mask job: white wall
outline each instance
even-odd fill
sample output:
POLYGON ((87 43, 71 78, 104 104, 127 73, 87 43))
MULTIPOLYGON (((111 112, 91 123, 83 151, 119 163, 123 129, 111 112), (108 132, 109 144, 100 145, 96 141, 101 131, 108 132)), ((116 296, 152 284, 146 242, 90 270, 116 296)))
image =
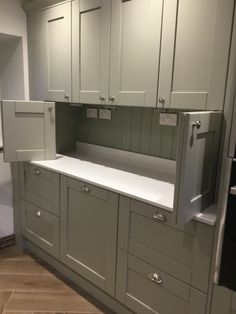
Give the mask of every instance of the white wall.
POLYGON ((25 99, 28 100, 29 98, 29 92, 28 71, 28 56, 27 49, 28 51, 27 44, 27 30, 26 17, 25 13, 21 7, 21 0, 0 0, 0 33, 3 33, 22 37, 23 58, 24 72, 24 91, 25 99))

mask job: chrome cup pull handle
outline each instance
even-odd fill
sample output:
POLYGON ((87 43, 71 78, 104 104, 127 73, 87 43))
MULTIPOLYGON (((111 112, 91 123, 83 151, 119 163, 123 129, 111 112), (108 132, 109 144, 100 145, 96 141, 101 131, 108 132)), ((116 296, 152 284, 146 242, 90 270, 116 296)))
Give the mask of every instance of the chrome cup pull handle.
POLYGON ((167 221, 167 217, 163 214, 161 213, 155 212, 152 217, 152 218, 161 222, 166 222, 167 221))
POLYGON ((164 282, 163 281, 161 277, 158 273, 152 273, 148 275, 148 278, 153 282, 159 285, 160 285, 164 282))
POLYGON ((88 193, 92 190, 87 186, 85 185, 81 187, 81 190, 84 192, 88 193))

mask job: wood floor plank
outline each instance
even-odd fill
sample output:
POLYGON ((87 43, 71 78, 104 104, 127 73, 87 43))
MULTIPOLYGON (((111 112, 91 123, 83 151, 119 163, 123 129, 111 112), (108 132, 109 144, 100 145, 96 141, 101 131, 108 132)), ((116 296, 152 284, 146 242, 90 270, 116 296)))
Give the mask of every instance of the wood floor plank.
POLYGON ((20 260, 25 261, 25 260, 29 261, 29 260, 33 261, 33 258, 26 254, 26 253, 19 249, 15 246, 10 246, 10 247, 2 249, 0 249, 0 260, 6 260, 4 259, 11 260, 20 260))
POLYGON ((9 300, 10 297, 12 293, 11 291, 0 291, 0 313, 2 313, 5 308, 6 305, 9 300))
POLYGON ((27 311, 40 312, 44 311, 46 312, 51 311, 49 312, 55 311, 56 313, 60 312, 66 313, 70 313, 70 312, 82 314, 84 313, 89 314, 96 313, 102 313, 99 309, 82 297, 76 293, 66 292, 57 292, 53 293, 49 292, 14 292, 10 300, 7 305, 6 310, 9 311, 18 311, 17 313, 21 311, 27 311))
POLYGON ((32 260, 24 260, 26 261, 20 260, 0 260, 0 274, 25 274, 44 275, 50 275, 52 274, 48 271, 46 269, 36 262, 32 260))
POLYGON ((23 275, 16 274, 12 275, 6 274, 0 274, 0 290, 4 290, 25 291, 56 291, 54 292, 61 291, 67 291, 71 289, 60 280, 54 276, 52 275, 48 276, 42 275, 33 275, 21 274, 23 275))

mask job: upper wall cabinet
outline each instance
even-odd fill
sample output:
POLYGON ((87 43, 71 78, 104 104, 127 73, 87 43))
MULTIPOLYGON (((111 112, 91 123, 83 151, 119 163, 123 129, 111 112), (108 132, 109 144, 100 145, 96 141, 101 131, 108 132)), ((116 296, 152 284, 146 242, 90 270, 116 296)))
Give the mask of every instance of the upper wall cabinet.
POLYGON ((115 1, 105 0, 81 0, 73 3, 73 67, 73 100, 81 103, 126 105, 131 106, 143 106, 156 107, 157 86, 159 66, 160 45, 162 17, 162 0, 156 0, 142 1, 144 0, 115 1))
POLYGON ((30 78, 30 94, 32 99, 40 100, 71 101, 71 3, 67 2, 41 11, 39 13, 30 15, 28 19, 29 56, 30 78))
POLYGON ((63 2, 29 16, 28 22, 31 98, 42 100, 67 101, 90 104, 133 106, 206 110, 219 110, 223 109, 231 36, 232 21, 234 12, 234 0, 82 0, 75 0, 63 2))
POLYGON ((224 96, 231 35, 231 31, 234 5, 234 1, 216 0, 164 0, 163 24, 160 66, 158 97, 158 107, 193 109, 222 109, 224 102, 224 96))

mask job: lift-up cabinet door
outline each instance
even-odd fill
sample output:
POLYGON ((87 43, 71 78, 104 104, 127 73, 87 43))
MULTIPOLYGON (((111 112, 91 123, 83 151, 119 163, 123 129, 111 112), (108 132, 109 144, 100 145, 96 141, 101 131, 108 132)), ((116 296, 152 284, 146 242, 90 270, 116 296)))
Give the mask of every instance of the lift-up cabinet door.
POLYGON ((182 113, 180 116, 179 127, 179 142, 177 156, 177 170, 176 179, 175 202, 175 206, 177 213, 177 222, 182 225, 191 219, 198 213, 214 204, 214 196, 215 182, 217 166, 221 124, 222 120, 222 113, 218 112, 207 112, 182 113))
POLYGON ((18 101, 2 101, 2 111, 3 133, 4 160, 8 162, 13 161, 46 160, 44 159, 55 159, 56 152, 55 141, 55 104, 50 102, 18 101))

